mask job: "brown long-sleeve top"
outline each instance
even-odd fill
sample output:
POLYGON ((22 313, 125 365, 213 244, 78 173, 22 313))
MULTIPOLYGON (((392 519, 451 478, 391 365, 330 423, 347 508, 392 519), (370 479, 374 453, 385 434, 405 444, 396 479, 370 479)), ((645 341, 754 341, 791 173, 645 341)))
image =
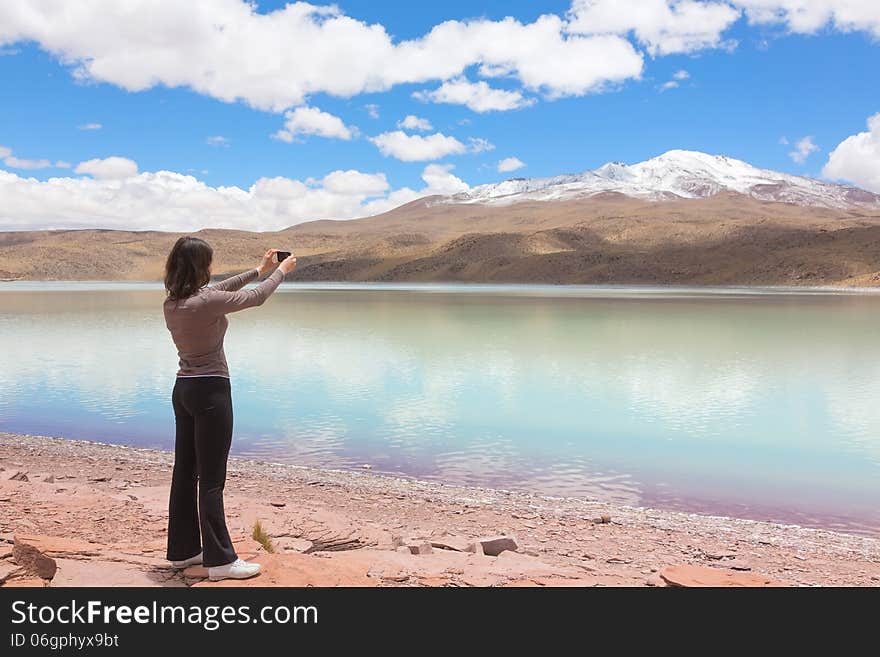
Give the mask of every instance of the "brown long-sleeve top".
POLYGON ((203 287, 195 294, 185 299, 175 300, 167 299, 163 306, 166 325, 178 350, 179 366, 177 377, 221 376, 228 378, 229 372, 223 348, 224 337, 228 326, 226 314, 261 305, 275 290, 284 278, 284 273, 278 268, 260 284, 243 292, 241 288, 259 277, 258 269, 252 269, 210 286, 203 287))

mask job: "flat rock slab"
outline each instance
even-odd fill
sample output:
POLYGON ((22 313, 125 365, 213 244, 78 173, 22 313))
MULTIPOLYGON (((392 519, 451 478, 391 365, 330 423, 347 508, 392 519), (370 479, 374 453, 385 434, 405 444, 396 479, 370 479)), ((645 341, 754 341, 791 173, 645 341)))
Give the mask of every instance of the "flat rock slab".
POLYGON ((184 586, 183 581, 177 583, 169 580, 150 569, 140 568, 131 564, 116 562, 75 560, 71 559, 57 559, 58 566, 57 571, 51 583, 51 587, 141 587, 184 586))
POLYGON ((46 556, 51 558, 62 557, 68 557, 79 558, 100 555, 105 548, 100 545, 76 539, 22 533, 14 535, 14 547, 27 545, 32 547, 46 556))
POLYGON ((369 578, 365 569, 336 560, 310 555, 290 553, 286 554, 262 554, 253 560, 261 564, 263 569, 260 575, 246 580, 223 580, 216 582, 205 580, 192 585, 199 587, 354 587, 373 587, 377 585, 376 580, 369 578))
POLYGON ((660 576, 669 586, 676 587, 788 587, 788 584, 757 573, 733 571, 694 565, 677 565, 667 567, 661 570, 660 576))

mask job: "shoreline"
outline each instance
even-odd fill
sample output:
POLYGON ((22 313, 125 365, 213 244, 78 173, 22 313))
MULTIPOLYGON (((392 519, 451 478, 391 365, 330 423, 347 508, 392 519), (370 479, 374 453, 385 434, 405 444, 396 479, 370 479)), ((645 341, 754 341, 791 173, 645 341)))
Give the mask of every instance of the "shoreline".
MULTIPOLYGON (((362 554, 381 560, 394 542, 392 534, 424 540, 441 532, 470 537, 501 534, 515 536, 523 559, 534 559, 555 574, 571 578, 572 569, 586 573, 600 585, 657 585, 656 572, 669 565, 688 564, 742 572, 758 572, 793 585, 880 585, 880 538, 755 520, 615 505, 587 499, 545 496, 532 493, 447 484, 375 473, 332 470, 230 457, 227 493, 230 531, 246 532, 252 518, 261 519, 271 537, 281 542, 311 541, 329 530, 299 531, 311 523, 347 528, 339 534, 357 537, 358 549, 344 551, 335 556, 362 554), (597 521, 607 515, 611 522, 597 521)), ((117 493, 115 481, 121 477, 126 490, 150 491, 150 521, 153 532, 162 530, 172 452, 58 438, 0 433, 0 493, 23 493, 39 487, 57 488, 57 482, 74 483, 85 501, 101 495, 102 486, 117 493), (50 484, 8 481, 9 471, 49 472, 50 484)), ((18 519, 0 523, 0 532, 8 539, 17 531, 44 533, 56 527, 35 511, 34 500, 51 507, 58 496, 47 489, 33 492, 30 501, 17 507, 18 519)), ((70 502, 73 522, 66 524, 75 537, 101 537, 108 529, 100 529, 106 517, 121 517, 70 502)), ((471 585, 500 585, 485 574, 475 578, 471 585)))
MULTIPOLYGON (((875 286, 853 286, 844 281, 822 285, 760 284, 701 284, 668 282, 652 284, 638 283, 559 283, 452 281, 318 281, 289 279, 282 282, 282 287, 289 288, 293 286, 306 290, 334 290, 439 291, 475 291, 500 292, 530 289, 540 291, 617 293, 621 295, 645 293, 656 294, 659 298, 665 293, 690 293, 709 296, 735 294, 750 296, 773 295, 867 295, 880 294, 880 283, 875 286)), ((160 290, 164 289, 162 281, 157 279, 0 279, 0 284, 14 284, 3 286, 9 289, 57 285, 62 286, 86 285, 91 286, 129 286, 160 290)), ((223 279, 215 278, 213 284, 223 279)))

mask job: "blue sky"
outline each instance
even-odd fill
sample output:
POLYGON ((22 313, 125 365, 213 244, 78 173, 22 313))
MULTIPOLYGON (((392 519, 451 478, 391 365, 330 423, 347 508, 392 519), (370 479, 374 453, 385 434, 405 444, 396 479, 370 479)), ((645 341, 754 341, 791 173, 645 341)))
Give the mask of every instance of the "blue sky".
MULTIPOLYGON (((94 17, 82 8, 66 32, 51 7, 42 9, 42 18, 24 18, 12 0, 0 10, 0 78, 5 93, 0 109, 0 170, 0 201, 7 198, 7 211, 0 210, 0 228, 119 226, 190 229, 205 225, 266 229, 330 215, 339 218, 369 214, 433 190, 452 191, 513 176, 540 177, 595 168, 608 161, 638 162, 677 147, 733 156, 765 168, 822 178, 830 154, 849 137, 859 137, 862 148, 834 170, 860 185, 872 188, 880 162, 859 163, 862 153, 872 154, 880 141, 865 125, 880 109, 880 3, 852 1, 853 13, 834 14, 834 3, 810 22, 789 13, 805 0, 759 0, 692 2, 715 15, 697 16, 702 31, 694 42, 694 24, 675 0, 641 0, 645 13, 607 26, 599 14, 588 14, 579 33, 640 59, 639 71, 619 69, 613 56, 574 76, 564 71, 577 51, 540 63, 556 41, 538 39, 530 52, 525 30, 543 15, 553 14, 570 31, 578 11, 598 10, 611 0, 563 2, 483 2, 407 3, 353 0, 338 2, 336 15, 307 19, 317 26, 336 20, 348 20, 356 39, 369 39, 369 25, 381 25, 390 44, 423 39, 443 21, 455 21, 463 35, 473 22, 497 27, 508 15, 515 20, 508 41, 493 50, 466 34, 451 51, 473 47, 476 54, 455 72, 410 71, 405 56, 394 55, 394 74, 380 63, 339 92, 357 62, 382 46, 327 46, 327 54, 297 53, 272 61, 286 42, 283 37, 260 57, 246 52, 263 46, 258 29, 231 44, 207 45, 198 53, 198 18, 169 16, 167 26, 139 24, 123 13, 94 17), (206 192, 196 206, 180 210, 172 192, 155 193, 155 181, 131 179, 160 170, 188 176, 211 190, 234 186, 249 194, 259 179, 296 180, 299 187, 242 202, 260 221, 239 221, 226 205, 216 220, 200 214, 237 199, 206 192), (479 112, 466 105, 418 100, 413 94, 433 92, 450 79, 518 96, 520 108, 479 112), (456 139, 458 146, 408 162, 401 148, 387 155, 373 138, 397 132, 416 138, 456 139), (307 131, 285 141, 277 136, 296 107, 319 111, 332 136, 307 131), (75 206, 99 207, 119 185, 132 196, 155 195, 156 209, 136 199, 100 218, 75 206), (385 180, 358 178, 355 194, 321 179, 335 171, 354 171, 385 180), (428 120, 431 130, 401 130, 397 124, 408 114, 428 120), (315 89, 295 98, 283 90, 306 80, 315 89), (157 31, 163 34, 160 52, 138 48, 137 38, 150 45, 157 31), (498 171, 499 161, 515 157, 525 165, 515 171, 498 171), (202 84, 214 61, 227 80, 202 84), (491 57, 504 62, 502 75, 481 70, 491 57), (805 157, 791 157, 797 141, 809 136, 805 157), (76 179, 51 189, 35 184, 52 178, 76 179), (774 11, 773 18, 747 11, 749 2, 774 11), (117 169, 112 157, 129 159, 137 169, 117 169), (646 15, 662 6, 667 11, 652 24, 646 15), (109 30, 119 30, 125 39, 101 38, 109 30), (330 188, 348 195, 342 200, 327 198, 330 188), (432 166, 437 185, 429 184, 425 169, 432 166), (256 88, 250 81, 262 75, 267 81, 256 88), (35 199, 51 195, 53 206, 35 199), (374 77, 387 79, 372 89, 374 77)), ((257 26, 260 18, 274 20, 285 3, 261 1, 251 16, 239 0, 199 0, 206 23, 222 19, 257 26)), ((174 4, 164 0, 125 0, 141 9, 174 13, 174 4)), ((433 45, 429 53, 435 61, 448 53, 433 45)))

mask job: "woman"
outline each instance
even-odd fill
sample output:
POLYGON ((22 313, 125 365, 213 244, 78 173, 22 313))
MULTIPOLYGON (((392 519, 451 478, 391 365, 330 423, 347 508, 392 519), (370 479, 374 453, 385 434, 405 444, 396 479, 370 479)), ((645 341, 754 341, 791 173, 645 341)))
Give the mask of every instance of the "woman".
POLYGON ((223 499, 227 460, 232 438, 233 416, 229 375, 223 347, 224 336, 228 325, 226 314, 260 305, 274 292, 286 274, 295 269, 296 259, 289 256, 259 285, 245 292, 240 289, 273 269, 276 249, 267 250, 258 267, 209 286, 213 251, 205 241, 192 237, 182 237, 175 244, 166 261, 164 316, 179 354, 179 368, 172 396, 176 427, 175 458, 170 495, 167 555, 173 566, 180 568, 203 563, 208 569, 209 579, 215 581, 227 578, 244 579, 258 574, 261 566, 237 558, 225 522, 223 499))

